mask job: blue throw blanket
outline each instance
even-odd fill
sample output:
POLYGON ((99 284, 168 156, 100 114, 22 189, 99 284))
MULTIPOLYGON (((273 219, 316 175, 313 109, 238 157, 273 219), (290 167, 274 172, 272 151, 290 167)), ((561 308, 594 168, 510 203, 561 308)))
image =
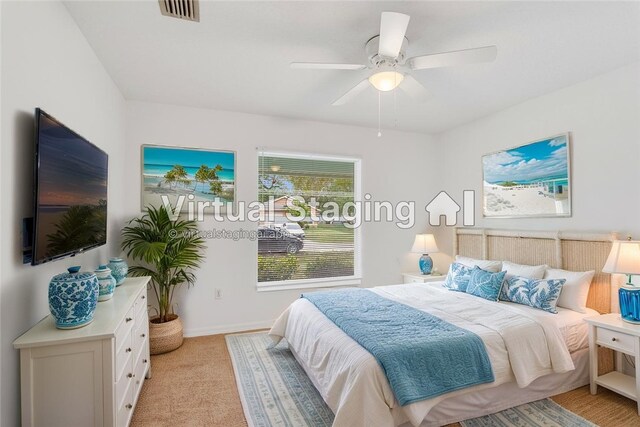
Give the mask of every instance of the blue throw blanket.
POLYGON ((483 341, 474 333, 451 324, 437 317, 406 305, 387 299, 365 289, 347 289, 334 291, 306 293, 301 296, 311 302, 328 318, 375 357, 383 369, 398 402, 403 406, 411 403, 475 385, 495 381, 491 366, 483 341))

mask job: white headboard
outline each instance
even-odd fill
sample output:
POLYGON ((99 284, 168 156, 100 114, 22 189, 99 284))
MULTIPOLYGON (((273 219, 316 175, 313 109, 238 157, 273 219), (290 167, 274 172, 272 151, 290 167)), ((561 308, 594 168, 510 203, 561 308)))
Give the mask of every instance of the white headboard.
POLYGON ((592 282, 587 302, 587 306, 601 313, 609 313, 611 309, 611 275, 601 271, 611 248, 611 242, 617 239, 616 233, 604 234, 574 233, 541 231, 523 231, 468 228, 454 228, 454 255, 461 255, 479 259, 505 260, 517 263, 535 265, 546 264, 552 267, 575 271, 595 270, 596 273, 592 282))

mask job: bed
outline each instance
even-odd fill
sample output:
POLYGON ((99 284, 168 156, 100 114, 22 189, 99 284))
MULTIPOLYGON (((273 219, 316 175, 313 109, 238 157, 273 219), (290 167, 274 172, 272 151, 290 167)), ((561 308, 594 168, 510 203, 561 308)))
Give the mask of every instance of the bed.
POLYGON ((384 286, 370 289, 375 294, 437 316, 452 324, 473 332, 484 341, 496 381, 470 387, 401 406, 396 399, 383 370, 372 355, 325 316, 316 306, 306 299, 297 300, 277 320, 270 332, 274 340, 286 339, 292 352, 335 415, 334 426, 438 426, 490 413, 580 387, 588 383, 588 350, 587 327, 583 319, 610 310, 611 287, 608 276, 599 272, 610 249, 612 235, 584 235, 541 232, 522 232, 468 229, 455 229, 454 234, 454 250, 456 254, 483 259, 499 259, 528 264, 543 264, 575 271, 597 270, 589 292, 586 314, 559 308, 557 315, 518 304, 487 301, 477 297, 443 288, 441 282, 384 286))

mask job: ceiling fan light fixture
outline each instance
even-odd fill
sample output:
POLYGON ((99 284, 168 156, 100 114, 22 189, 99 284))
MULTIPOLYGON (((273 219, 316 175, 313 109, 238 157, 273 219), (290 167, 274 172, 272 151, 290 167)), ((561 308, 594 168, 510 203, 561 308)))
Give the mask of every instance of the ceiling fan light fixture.
POLYGON ((394 89, 403 81, 404 77, 402 73, 395 71, 382 71, 371 75, 368 80, 369 80, 370 84, 378 90, 383 92, 390 91, 394 89))

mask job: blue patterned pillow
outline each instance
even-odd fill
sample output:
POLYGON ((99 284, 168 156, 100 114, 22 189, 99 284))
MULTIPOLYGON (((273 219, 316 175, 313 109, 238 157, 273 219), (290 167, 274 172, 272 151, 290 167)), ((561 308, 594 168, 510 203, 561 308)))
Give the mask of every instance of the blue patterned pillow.
POLYGON ((466 291, 468 293, 492 301, 497 301, 500 293, 506 272, 506 271, 495 273, 484 270, 476 266, 471 272, 471 274, 466 291))
POLYGON ((453 262, 451 265, 443 286, 453 291, 466 292, 467 287, 471 274, 472 269, 462 264, 453 262))
POLYGON ((561 291, 566 279, 536 279, 514 276, 506 280, 500 295, 500 300, 512 302, 530 306, 536 308, 552 313, 557 313, 556 306, 561 291))

